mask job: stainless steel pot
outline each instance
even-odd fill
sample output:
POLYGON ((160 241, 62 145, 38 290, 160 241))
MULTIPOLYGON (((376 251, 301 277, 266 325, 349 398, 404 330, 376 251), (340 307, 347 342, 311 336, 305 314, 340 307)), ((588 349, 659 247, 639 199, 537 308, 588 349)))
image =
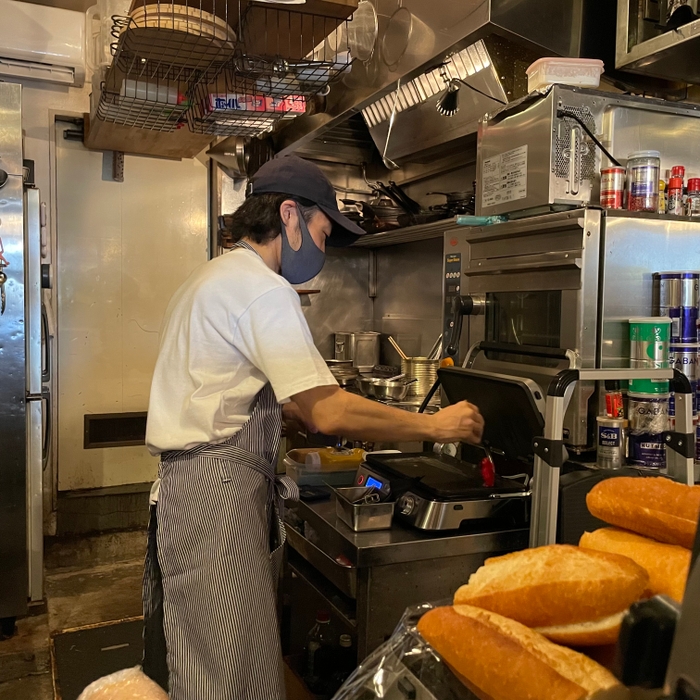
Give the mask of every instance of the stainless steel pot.
POLYGON ((354 366, 358 368, 360 372, 371 372, 374 367, 379 364, 380 334, 376 332, 335 332, 334 337, 334 356, 336 360, 352 360, 354 366))
POLYGON ((439 360, 432 360, 425 357, 411 357, 401 361, 401 372, 405 374, 407 379, 417 379, 417 381, 410 385, 408 391, 407 395, 415 397, 423 397, 427 395, 437 378, 437 372, 440 362, 439 360))

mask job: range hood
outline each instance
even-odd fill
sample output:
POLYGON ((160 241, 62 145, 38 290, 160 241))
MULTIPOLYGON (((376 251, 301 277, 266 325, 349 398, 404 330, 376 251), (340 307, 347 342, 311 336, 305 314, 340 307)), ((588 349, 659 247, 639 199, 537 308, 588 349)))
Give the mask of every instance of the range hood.
POLYGON ((274 136, 277 151, 285 153, 306 147, 326 131, 344 123, 350 116, 362 112, 378 151, 383 152, 395 97, 398 106, 386 156, 400 164, 420 152, 430 153, 433 149, 475 132, 478 120, 483 114, 520 97, 526 92, 525 68, 537 58, 546 55, 579 56, 581 47, 581 33, 585 0, 403 0, 371 0, 378 17, 378 31, 373 54, 367 62, 355 60, 332 87, 321 113, 298 116, 274 136), (445 70, 448 78, 460 78, 476 89, 460 86, 459 111, 452 117, 441 116, 436 109, 436 103, 445 88, 445 70), (397 19, 400 15, 405 44, 399 48, 400 59, 388 58, 389 53, 396 54, 397 19), (406 29, 407 12, 411 16, 406 29))
POLYGON ((618 69, 678 82, 700 84, 700 18, 675 27, 672 21, 674 12, 681 12, 686 9, 689 17, 698 16, 698 0, 628 0, 618 3, 618 14, 615 63, 618 69))

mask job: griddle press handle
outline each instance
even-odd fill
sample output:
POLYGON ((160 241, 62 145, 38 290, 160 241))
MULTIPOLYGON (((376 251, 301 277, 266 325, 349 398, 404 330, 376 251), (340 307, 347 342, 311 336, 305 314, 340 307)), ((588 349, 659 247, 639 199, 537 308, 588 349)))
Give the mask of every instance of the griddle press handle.
MULTIPOLYGON (((541 436, 533 438, 533 451, 538 456, 547 464, 551 467, 556 468, 561 468, 568 458, 564 445, 563 440, 552 440, 541 436)), ((552 397, 564 398, 568 388, 579 379, 579 371, 575 369, 561 370, 550 382, 547 394, 552 397)))
POLYGON ((452 321, 450 338, 447 350, 448 355, 453 356, 457 354, 459 350, 459 344, 462 330, 463 316, 481 313, 482 307, 475 303, 474 297, 467 295, 458 295, 453 298, 451 306, 451 317, 452 321))

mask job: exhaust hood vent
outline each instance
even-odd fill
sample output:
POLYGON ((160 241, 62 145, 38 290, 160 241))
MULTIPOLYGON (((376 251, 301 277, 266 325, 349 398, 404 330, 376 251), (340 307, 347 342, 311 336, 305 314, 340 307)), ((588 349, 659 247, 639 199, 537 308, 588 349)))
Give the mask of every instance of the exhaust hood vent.
POLYGON ((546 55, 580 56, 585 0, 403 0, 397 12, 395 0, 369 0, 375 8, 378 20, 371 53, 366 61, 355 60, 338 82, 332 85, 322 112, 300 115, 274 135, 276 149, 284 154, 295 151, 357 114, 362 112, 378 150, 383 152, 389 118, 394 104, 394 91, 398 83, 397 111, 387 156, 395 161, 474 133, 479 117, 498 106, 498 102, 478 94, 477 90, 507 103, 526 94, 525 68, 536 59, 546 55), (437 114, 435 103, 447 85, 440 71, 445 63, 450 77, 464 80, 476 89, 460 86, 459 110, 452 118, 437 114), (396 45, 396 22, 390 19, 400 10, 403 43, 396 45), (412 134, 402 134, 410 124, 412 134))
POLYGON ((375 127, 390 118, 396 98, 396 110, 397 114, 411 107, 424 103, 429 99, 444 92, 450 79, 457 78, 464 80, 487 68, 491 65, 489 56, 483 41, 479 40, 474 44, 450 57, 443 66, 435 68, 400 86, 399 90, 391 93, 365 108, 362 113, 369 128, 375 127))
POLYGON ((477 133, 479 119, 485 114, 527 94, 525 68, 537 57, 525 48, 496 36, 491 35, 450 56, 444 64, 430 70, 365 108, 362 113, 377 148, 382 154, 386 145, 386 156, 400 165, 409 161, 418 162, 427 154, 438 157, 455 147, 455 141, 477 133), (459 79, 458 111, 453 116, 445 116, 437 111, 437 104, 452 78, 459 79), (388 146, 386 142, 395 96, 396 100, 396 115, 388 146))

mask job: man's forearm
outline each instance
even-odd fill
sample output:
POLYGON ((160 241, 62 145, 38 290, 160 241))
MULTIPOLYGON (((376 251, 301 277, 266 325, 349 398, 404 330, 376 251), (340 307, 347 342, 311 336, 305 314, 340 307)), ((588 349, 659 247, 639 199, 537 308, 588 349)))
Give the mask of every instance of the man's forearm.
POLYGON ((344 391, 338 390, 331 392, 312 407, 310 419, 323 433, 340 435, 352 439, 361 439, 371 441, 398 441, 435 440, 433 422, 430 415, 414 413, 396 409, 358 396, 344 391))

